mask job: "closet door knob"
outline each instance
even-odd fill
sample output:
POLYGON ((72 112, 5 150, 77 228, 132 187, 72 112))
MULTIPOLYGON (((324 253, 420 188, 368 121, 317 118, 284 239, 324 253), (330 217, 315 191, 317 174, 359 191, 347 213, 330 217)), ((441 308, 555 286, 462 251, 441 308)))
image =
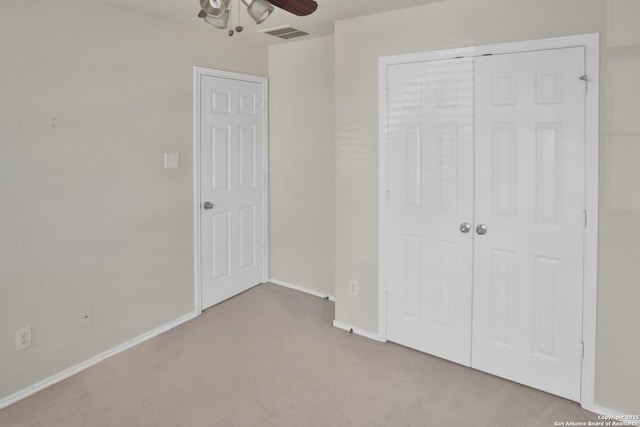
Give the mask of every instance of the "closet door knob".
POLYGON ((204 203, 204 206, 203 206, 205 210, 209 210, 213 209, 214 205, 208 201, 204 203))
POLYGON ((460 226, 460 231, 465 234, 470 232, 471 228, 471 224, 467 223, 462 223, 460 226))
POLYGON ((487 234, 488 230, 488 228, 486 225, 482 224, 481 224, 477 226, 476 231, 478 235, 483 235, 487 234))

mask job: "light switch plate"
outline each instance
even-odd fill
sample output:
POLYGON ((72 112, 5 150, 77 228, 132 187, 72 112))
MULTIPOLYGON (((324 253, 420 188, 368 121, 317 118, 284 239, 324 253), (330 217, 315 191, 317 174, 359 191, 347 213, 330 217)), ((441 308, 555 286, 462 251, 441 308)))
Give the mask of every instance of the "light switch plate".
POLYGON ((180 154, 179 152, 176 152, 172 153, 165 153, 164 156, 164 168, 167 169, 174 169, 179 168, 180 164, 180 154))

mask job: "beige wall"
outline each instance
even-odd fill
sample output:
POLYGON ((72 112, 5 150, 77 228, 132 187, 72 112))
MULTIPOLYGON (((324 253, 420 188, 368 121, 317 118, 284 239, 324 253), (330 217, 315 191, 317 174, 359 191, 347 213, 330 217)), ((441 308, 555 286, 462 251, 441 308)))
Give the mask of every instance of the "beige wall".
POLYGON ((323 294, 334 295, 335 217, 334 50, 334 37, 327 37, 319 39, 305 40, 269 47, 270 109, 270 276, 275 279, 303 287, 323 294))
POLYGON ((640 228, 635 226, 640 220, 640 176, 637 171, 640 163, 640 35, 640 3, 636 0, 452 0, 446 2, 336 23, 336 189, 336 320, 370 331, 377 332, 377 268, 377 113, 377 58, 388 55, 597 32, 601 34, 602 75, 601 80, 600 218, 598 323, 596 404, 625 413, 640 414, 640 386, 638 309, 640 302, 640 228), (349 279, 360 280, 359 295, 348 294, 349 279))
POLYGON ((193 65, 197 65, 261 75, 267 75, 267 49, 250 49, 204 25, 202 30, 167 23, 84 0, 57 0, 43 11, 28 1, 3 2, 0 17, 0 296, 0 399, 139 335, 190 312, 194 309, 193 236, 193 65), (33 327, 33 346, 21 352, 15 352, 14 330, 28 325, 33 327), (181 152, 181 169, 163 171, 163 152, 181 152), (92 325, 80 327, 82 311, 90 304, 94 308, 92 325))

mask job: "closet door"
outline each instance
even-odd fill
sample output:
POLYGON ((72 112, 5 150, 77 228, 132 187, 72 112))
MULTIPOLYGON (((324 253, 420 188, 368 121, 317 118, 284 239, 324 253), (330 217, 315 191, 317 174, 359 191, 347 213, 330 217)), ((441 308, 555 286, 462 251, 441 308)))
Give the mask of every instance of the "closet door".
POLYGON ((579 79, 585 74, 584 48, 554 50, 480 57, 475 62, 476 112, 476 232, 475 239, 472 366, 478 369, 574 400, 580 400, 581 360, 584 213, 584 130, 585 83, 579 79))
POLYGON ((389 340, 466 365, 470 365, 472 289, 472 246, 473 234, 465 224, 472 224, 473 214, 473 59, 456 59, 389 66, 388 72, 387 175, 388 200, 386 212, 387 242, 385 259, 387 276, 387 334, 389 340))

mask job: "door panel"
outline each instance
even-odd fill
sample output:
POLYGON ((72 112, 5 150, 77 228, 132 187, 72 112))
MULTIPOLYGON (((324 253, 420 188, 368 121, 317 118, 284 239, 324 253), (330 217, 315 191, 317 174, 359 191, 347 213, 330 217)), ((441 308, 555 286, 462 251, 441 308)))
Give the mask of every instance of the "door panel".
POLYGON ((584 48, 572 48, 475 58, 476 113, 476 180, 476 223, 488 225, 487 235, 475 235, 473 346, 472 366, 476 368, 574 400, 580 400, 584 209, 584 84, 579 78, 584 74, 584 48))
POLYGON ((393 66, 389 70, 388 168, 387 245, 386 265, 388 289, 388 339, 466 365, 470 365, 472 234, 460 233, 460 224, 473 221, 473 67, 470 58, 393 66))
POLYGON ((201 209, 202 305, 207 308, 260 283, 263 279, 265 234, 264 225, 264 184, 262 178, 263 173, 264 139, 262 132, 265 113, 257 105, 262 98, 262 85, 258 83, 203 75, 201 82, 200 104, 201 202, 209 201, 214 207, 209 210, 201 209))

